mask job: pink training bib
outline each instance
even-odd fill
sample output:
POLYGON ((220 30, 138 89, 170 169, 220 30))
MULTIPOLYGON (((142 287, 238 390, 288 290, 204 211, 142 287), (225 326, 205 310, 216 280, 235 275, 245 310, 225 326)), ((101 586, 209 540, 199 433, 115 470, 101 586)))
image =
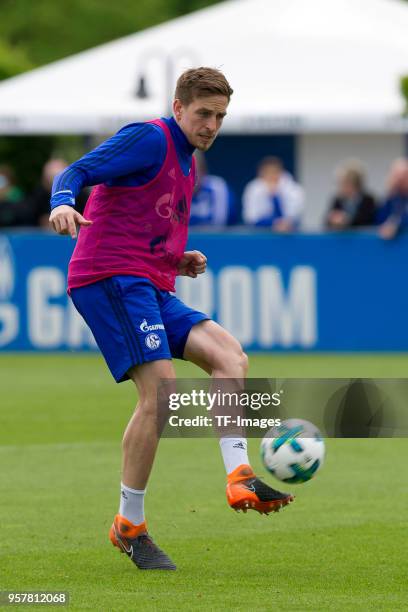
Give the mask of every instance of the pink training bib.
POLYGON ((162 167, 157 176, 145 185, 136 187, 111 187, 101 184, 94 188, 87 203, 84 213, 85 218, 89 219, 94 223, 87 227, 81 227, 76 245, 69 265, 68 276, 68 289, 83 286, 114 275, 131 275, 148 278, 159 290, 174 291, 178 264, 185 250, 188 234, 188 226, 195 179, 195 161, 193 156, 192 166, 188 176, 184 175, 178 161, 176 149, 169 129, 163 121, 158 119, 150 122, 161 127, 165 134, 167 142, 167 153, 162 167))

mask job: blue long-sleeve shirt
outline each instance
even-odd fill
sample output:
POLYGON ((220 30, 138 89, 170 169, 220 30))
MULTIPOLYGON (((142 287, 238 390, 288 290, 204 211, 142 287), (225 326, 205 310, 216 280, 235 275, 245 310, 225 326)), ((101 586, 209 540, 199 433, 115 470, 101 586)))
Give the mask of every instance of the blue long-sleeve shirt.
MULTIPOLYGON (((114 135, 99 146, 69 166, 61 173, 55 177, 52 190, 51 203, 51 209, 63 204, 75 206, 75 199, 83 187, 104 183, 109 186, 141 186, 151 181, 159 172, 166 156, 167 146, 165 134, 159 126, 148 123, 134 123, 125 126, 114 135)), ((162 118, 170 130, 176 147, 178 159, 184 174, 188 176, 191 166, 194 149, 172 116, 171 118, 162 118)))

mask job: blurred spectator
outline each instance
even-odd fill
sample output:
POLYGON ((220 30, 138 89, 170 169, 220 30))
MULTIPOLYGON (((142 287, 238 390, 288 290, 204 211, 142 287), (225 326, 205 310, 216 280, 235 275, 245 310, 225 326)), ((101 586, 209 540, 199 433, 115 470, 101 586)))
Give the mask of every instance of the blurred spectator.
POLYGON ((223 226, 231 225, 237 222, 237 214, 235 201, 232 192, 227 183, 222 177, 211 175, 207 173, 207 167, 204 155, 197 153, 195 155, 197 167, 197 182, 191 205, 190 226, 204 225, 223 226))
POLYGON ((396 159, 391 166, 387 184, 387 194, 384 202, 378 212, 377 221, 380 225, 379 234, 383 239, 391 239, 395 237, 400 229, 406 229, 408 226, 408 159, 396 159))
POLYGON ((0 165, 0 227, 7 227, 27 225, 32 221, 28 214, 28 210, 25 204, 23 191, 16 185, 15 177, 13 169, 7 165, 0 165))
MULTIPOLYGON (((52 158, 45 163, 42 171, 41 182, 33 191, 28 200, 28 205, 32 213, 34 224, 44 228, 49 228, 50 200, 53 182, 54 178, 68 166, 68 162, 61 158, 52 158)), ((87 198, 87 193, 81 192, 77 199, 76 208, 82 214, 87 198)))
POLYGON ((304 197, 303 190, 289 173, 285 171, 281 161, 275 157, 266 157, 259 163, 257 177, 246 185, 243 195, 243 220, 247 224, 263 227, 270 227, 273 231, 282 233, 294 231, 299 228, 301 212, 304 206, 304 197))
POLYGON ((374 197, 365 190, 365 176, 364 169, 361 163, 357 161, 351 160, 337 170, 336 174, 337 182, 337 192, 331 203, 330 208, 326 220, 326 226, 331 229, 340 230, 353 227, 374 225, 375 221, 376 204, 374 197))

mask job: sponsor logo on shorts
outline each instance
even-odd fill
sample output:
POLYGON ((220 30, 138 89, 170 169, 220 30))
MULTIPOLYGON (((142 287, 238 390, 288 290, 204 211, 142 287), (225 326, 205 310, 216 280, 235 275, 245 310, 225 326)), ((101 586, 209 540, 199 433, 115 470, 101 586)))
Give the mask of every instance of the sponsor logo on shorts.
POLYGON ((150 325, 148 324, 146 319, 144 319, 140 325, 140 327, 141 331, 145 332, 149 332, 157 330, 164 330, 164 326, 162 323, 150 325))
POLYGON ((159 336, 157 334, 153 333, 149 333, 146 337, 145 339, 145 343, 148 348, 152 350, 155 350, 159 348, 161 344, 161 340, 159 336))

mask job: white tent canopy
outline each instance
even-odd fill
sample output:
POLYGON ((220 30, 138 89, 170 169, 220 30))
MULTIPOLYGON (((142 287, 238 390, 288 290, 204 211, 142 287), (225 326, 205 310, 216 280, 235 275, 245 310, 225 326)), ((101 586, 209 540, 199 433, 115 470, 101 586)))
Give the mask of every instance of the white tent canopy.
POLYGON ((159 116, 168 112, 169 98, 174 86, 175 76, 187 67, 202 65, 218 67, 224 72, 235 90, 224 126, 228 132, 261 132, 375 131, 382 132, 403 131, 407 126, 400 118, 403 102, 399 89, 399 76, 408 73, 408 3, 398 0, 230 0, 76 55, 3 82, 0 86, 0 133, 104 133, 113 131, 125 123, 159 116), (148 98, 141 99, 135 96, 140 75, 144 77, 148 98))

